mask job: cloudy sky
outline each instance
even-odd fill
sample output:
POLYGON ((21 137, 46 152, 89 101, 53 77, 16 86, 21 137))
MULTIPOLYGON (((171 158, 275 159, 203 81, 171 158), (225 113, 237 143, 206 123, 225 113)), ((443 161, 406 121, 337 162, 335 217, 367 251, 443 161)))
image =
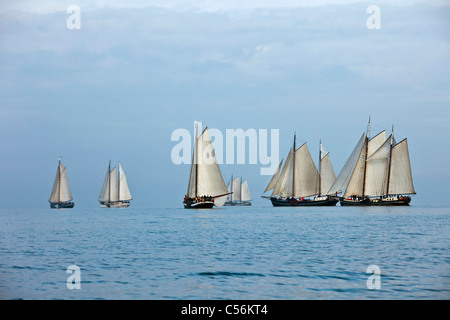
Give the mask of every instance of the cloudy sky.
MULTIPOLYGON (((192 130, 194 120, 202 120, 205 126, 223 131, 227 129, 280 129, 280 158, 285 157, 296 131, 298 144, 307 142, 311 153, 316 159, 320 138, 330 154, 335 171, 339 172, 366 127, 370 115, 372 136, 385 129, 389 132, 394 124, 397 141, 408 138, 414 182, 417 194, 413 200, 415 204, 450 203, 445 194, 450 188, 450 174, 448 141, 450 133, 450 5, 445 1, 255 1, 1 1, 0 6, 0 179, 1 207, 47 207, 59 157, 67 167, 74 200, 78 207, 95 207, 109 160, 124 167, 136 207, 181 207, 188 181, 189 165, 173 165, 170 152, 177 143, 170 140, 172 132, 180 127, 192 130), (66 22, 71 15, 65 11, 71 4, 80 7, 80 29, 68 30, 66 22), (371 4, 380 7, 381 29, 369 29, 366 22, 372 16, 366 10, 371 4)), ((226 182, 232 175, 247 178, 256 205, 271 205, 260 197, 271 177, 260 175, 261 164, 252 165, 224 164, 220 166, 226 182)))

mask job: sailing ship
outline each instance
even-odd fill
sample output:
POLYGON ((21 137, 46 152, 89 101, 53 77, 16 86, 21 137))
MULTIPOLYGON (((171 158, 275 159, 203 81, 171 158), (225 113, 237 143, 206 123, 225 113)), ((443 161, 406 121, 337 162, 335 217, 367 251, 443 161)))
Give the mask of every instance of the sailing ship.
POLYGON ((198 137, 198 123, 196 123, 194 142, 194 147, 187 193, 184 198, 183 204, 185 209, 196 209, 211 208, 214 206, 219 207, 223 206, 229 194, 218 165, 212 145, 210 135, 207 127, 203 130, 202 134, 198 137))
POLYGON ((234 179, 231 176, 231 179, 227 186, 228 191, 231 193, 227 198, 227 200, 224 205, 227 206, 251 206, 251 198, 247 180, 241 182, 242 178, 238 177, 234 179))
POLYGON ((102 208, 125 208, 130 206, 130 201, 132 198, 127 182, 125 173, 119 161, 117 170, 115 166, 112 170, 111 167, 111 162, 110 160, 104 181, 99 198, 99 203, 102 208))
POLYGON ((73 208, 74 204, 72 194, 70 189, 66 167, 62 165, 60 157, 54 184, 51 195, 49 200, 50 204, 50 208, 54 208, 58 209, 65 208, 73 208))
POLYGON ((263 197, 271 200, 273 206, 334 206, 339 201, 338 197, 324 193, 334 181, 335 176, 328 153, 324 149, 320 142, 319 159, 319 169, 318 171, 311 156, 306 143, 296 150, 296 137, 294 133, 294 143, 288 154, 286 162, 281 170, 282 160, 264 192, 272 191, 271 197, 263 196, 263 197))
POLYGON ((412 178, 407 139, 401 141, 396 143, 392 128, 392 134, 387 138, 384 130, 373 137, 369 139, 370 131, 370 119, 369 117, 368 129, 361 137, 347 161, 330 189, 330 193, 345 188, 345 192, 340 199, 341 206, 398 205, 409 205, 411 198, 406 195, 415 194, 412 178))

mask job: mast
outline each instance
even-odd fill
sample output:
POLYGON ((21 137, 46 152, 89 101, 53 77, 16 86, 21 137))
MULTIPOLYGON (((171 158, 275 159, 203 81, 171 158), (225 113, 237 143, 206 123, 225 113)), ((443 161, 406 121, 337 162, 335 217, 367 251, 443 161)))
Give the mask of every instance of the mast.
POLYGON ((390 149, 389 158, 388 171, 387 182, 387 186, 386 195, 389 195, 389 188, 390 180, 391 170, 392 158, 393 140, 394 129, 394 125, 392 125, 392 132, 390 142, 390 149))
POLYGON ((109 201, 111 201, 111 168, 110 170, 111 165, 111 161, 109 161, 108 172, 109 179, 108 180, 108 187, 109 197, 109 201))
POLYGON ((367 131, 366 138, 366 146, 364 160, 364 168, 363 183, 362 198, 364 198, 365 194, 365 185, 366 177, 367 169, 366 171, 367 165, 368 146, 368 145, 370 133, 370 116, 369 114, 369 119, 367 131))
POLYGON ((292 197, 294 197, 295 191, 295 158, 296 137, 296 133, 294 131, 294 135, 293 152, 293 161, 292 180, 292 197))
POLYGON ((321 149, 322 149, 321 145, 321 141, 320 139, 319 150, 319 171, 318 169, 319 177, 318 192, 318 196, 321 196, 321 149))
POLYGON ((61 186, 62 182, 61 177, 62 177, 61 166, 61 156, 59 159, 59 164, 58 168, 59 172, 59 177, 58 194, 58 202, 61 202, 61 186))
POLYGON ((195 198, 197 198, 197 193, 198 175, 198 143, 197 139, 198 133, 198 123, 196 123, 195 126, 195 140, 194 144, 195 160, 195 179, 194 186, 195 194, 195 198))
POLYGON ((120 201, 120 162, 119 160, 118 165, 117 175, 118 185, 118 201, 120 201))

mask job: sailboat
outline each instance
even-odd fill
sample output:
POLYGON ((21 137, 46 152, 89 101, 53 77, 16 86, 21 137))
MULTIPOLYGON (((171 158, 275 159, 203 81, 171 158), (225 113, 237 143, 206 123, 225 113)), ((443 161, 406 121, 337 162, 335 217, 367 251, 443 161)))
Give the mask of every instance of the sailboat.
POLYGON ((208 128, 205 128, 200 136, 198 136, 198 123, 196 123, 194 146, 187 193, 184 198, 183 204, 185 209, 194 209, 211 208, 214 206, 219 207, 223 206, 229 194, 218 165, 212 145, 208 128))
POLYGON ((73 199, 69 184, 66 168, 62 165, 60 157, 54 184, 51 195, 49 200, 50 204, 50 208, 54 208, 58 209, 65 208, 74 208, 74 202, 72 202, 73 199))
POLYGON ((375 188, 370 197, 370 205, 409 205, 411 198, 409 195, 416 194, 413 183, 407 140, 406 138, 396 144, 392 127, 392 134, 372 155, 367 158, 367 164, 368 178, 372 173, 376 179, 374 181, 378 180, 378 184, 371 182, 375 188))
POLYGON ((387 139, 385 131, 380 132, 375 136, 369 139, 370 131, 370 119, 369 117, 368 129, 361 137, 347 161, 328 192, 337 192, 341 189, 345 189, 344 195, 339 199, 342 206, 395 205, 408 205, 411 200, 410 196, 405 196, 405 194, 415 194, 412 177, 406 138, 397 144, 392 133, 387 139))
POLYGON ((112 170, 111 167, 111 162, 110 160, 106 174, 99 198, 99 203, 102 208, 125 208, 130 206, 130 200, 132 200, 132 197, 130 193, 125 174, 119 160, 118 165, 118 171, 115 166, 112 170))
POLYGON ((241 182, 242 178, 238 177, 234 179, 231 176, 231 179, 227 186, 228 191, 231 193, 228 197, 224 205, 227 206, 251 206, 251 198, 247 180, 241 182))
POLYGON ((282 161, 269 183, 264 192, 273 191, 270 197, 263 196, 263 198, 267 198, 271 200, 273 206, 333 206, 339 201, 338 198, 324 193, 327 188, 334 180, 335 175, 330 162, 329 155, 323 148, 320 142, 319 161, 319 172, 312 159, 306 143, 296 150, 296 137, 294 133, 294 141, 293 146, 290 150, 283 168, 281 169, 282 161), (307 198, 313 196, 315 198, 307 198))

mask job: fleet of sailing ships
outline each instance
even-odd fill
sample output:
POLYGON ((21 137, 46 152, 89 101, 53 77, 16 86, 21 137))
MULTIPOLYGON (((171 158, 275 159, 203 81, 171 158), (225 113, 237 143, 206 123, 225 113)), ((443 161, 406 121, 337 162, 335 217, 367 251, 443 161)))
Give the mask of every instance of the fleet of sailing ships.
MULTIPOLYGON (((386 139, 386 132, 382 131, 370 139, 370 118, 367 131, 362 135, 338 176, 336 178, 331 162, 329 153, 325 150, 320 141, 319 150, 318 169, 315 165, 306 143, 296 148, 296 135, 285 162, 281 161, 264 192, 272 191, 270 196, 261 196, 270 200, 273 206, 334 206, 339 202, 343 206, 409 205, 411 199, 409 195, 415 194, 412 178, 407 139, 396 142, 393 132, 386 139)), ((186 209, 195 209, 228 206, 251 206, 251 199, 247 181, 241 182, 240 178, 231 179, 227 187, 224 181, 214 153, 208 127, 199 136, 196 128, 191 166, 187 191, 183 203, 186 209)), ((119 162, 117 169, 109 164, 99 198, 100 207, 108 208, 127 208, 130 204, 131 196, 124 171, 119 162)), ((74 204, 68 180, 66 168, 62 164, 60 159, 51 195, 49 200, 51 208, 73 208, 74 204)))

